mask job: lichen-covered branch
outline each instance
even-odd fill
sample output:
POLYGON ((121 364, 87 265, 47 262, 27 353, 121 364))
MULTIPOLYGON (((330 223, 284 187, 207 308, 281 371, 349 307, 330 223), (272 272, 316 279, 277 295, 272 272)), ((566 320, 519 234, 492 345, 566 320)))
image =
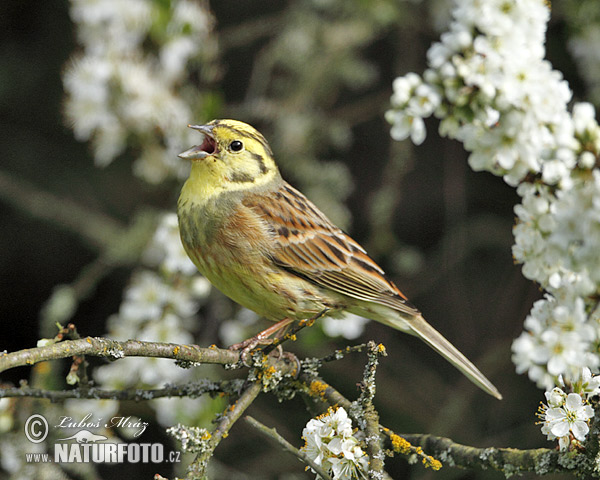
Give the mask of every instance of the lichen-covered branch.
POLYGON ((382 443, 380 435, 379 419, 379 415, 374 406, 373 401, 376 390, 375 375, 380 355, 387 355, 382 344, 377 345, 374 341, 369 341, 367 345, 368 350, 367 355, 368 360, 364 370, 363 381, 360 386, 361 392, 358 402, 361 407, 364 420, 364 430, 366 437, 367 449, 369 457, 369 478, 380 478, 384 471, 384 460, 385 456, 382 450, 382 443))
MULTIPOLYGON (((479 448, 459 444, 450 439, 427 434, 396 434, 384 426, 380 426, 381 430, 387 437, 386 446, 390 451, 404 455, 420 457, 424 466, 438 470, 443 464, 447 466, 468 469, 493 469, 501 471, 508 476, 529 472, 541 475, 556 473, 571 473, 581 478, 600 478, 600 471, 596 470, 595 454, 598 450, 595 439, 593 444, 588 444, 588 452, 573 451, 568 453, 545 448, 524 450, 512 448, 479 448)), ((361 421, 355 415, 356 409, 352 408, 353 403, 320 377, 310 373, 302 372, 298 379, 303 386, 303 394, 309 398, 309 406, 320 412, 331 406, 337 405, 346 409, 355 421, 361 421)))
MULTIPOLYGON (((383 458, 379 467, 373 464, 383 452, 378 431, 384 434, 386 454, 420 455, 425 466, 440 468, 440 461, 448 466, 471 469, 493 469, 501 471, 507 476, 527 472, 532 472, 541 475, 553 473, 572 473, 582 478, 600 478, 600 473, 594 468, 598 442, 595 436, 586 443, 587 451, 561 452, 549 449, 522 450, 509 448, 479 448, 459 444, 447 438, 424 434, 407 434, 399 435, 380 425, 373 407, 371 414, 368 407, 372 402, 375 387, 364 388, 358 401, 352 402, 317 375, 322 362, 344 357, 344 353, 362 350, 362 345, 354 349, 346 349, 324 359, 306 359, 301 362, 303 370, 297 375, 297 364, 286 356, 267 356, 259 352, 253 354, 254 366, 245 380, 215 381, 206 380, 178 386, 168 385, 161 389, 148 390, 136 389, 122 391, 106 390, 84 385, 73 390, 55 391, 33 388, 24 383, 18 388, 0 389, 0 397, 24 397, 47 398, 53 401, 75 398, 134 400, 138 401, 173 396, 196 397, 203 394, 221 392, 231 395, 240 395, 239 399, 225 410, 213 432, 203 431, 196 435, 204 448, 193 450, 198 453, 188 472, 188 479, 203 478, 207 462, 222 439, 226 437, 230 429, 261 391, 272 391, 278 395, 285 391, 288 398, 299 392, 309 400, 309 408, 319 413, 334 405, 343 407, 367 433, 369 453, 371 460, 370 471, 383 474, 383 458), (242 391, 243 384, 249 385, 242 391)), ((94 337, 57 341, 70 335, 64 335, 51 344, 0 355, 0 371, 50 360, 88 355, 116 359, 132 356, 158 357, 176 360, 185 365, 199 363, 230 365, 239 363, 240 352, 223 349, 132 340, 120 341, 94 337)), ((370 385, 374 380, 376 351, 377 345, 367 345, 371 354, 365 370, 364 383, 370 385)), ((192 427, 178 426, 180 438, 193 437, 192 427)))
POLYGON ((216 428, 208 437, 206 448, 202 449, 197 455, 193 462, 188 466, 186 479, 190 480, 197 480, 205 478, 207 465, 215 450, 223 438, 227 436, 229 431, 233 425, 261 392, 263 387, 261 381, 255 381, 246 388, 238 400, 227 408, 223 414, 216 428))
POLYGON ((87 337, 82 339, 66 341, 10 353, 5 353, 0 356, 0 372, 16 367, 31 365, 45 361, 71 357, 78 355, 86 355, 116 359, 134 356, 154 357, 172 359, 184 362, 219 364, 234 364, 238 362, 240 354, 236 351, 214 348, 203 348, 193 345, 181 345, 169 343, 151 342, 134 340, 120 341, 97 337, 87 337))
POLYGON ((509 476, 526 472, 533 472, 539 475, 555 473, 572 473, 582 478, 600 478, 600 474, 595 468, 594 464, 583 452, 563 452, 544 448, 524 450, 509 448, 478 448, 459 444, 448 438, 425 434, 401 434, 402 438, 414 445, 419 445, 426 451, 441 460, 445 465, 463 468, 492 469, 502 471, 505 475, 509 476))
POLYGON ((138 401, 152 400, 160 398, 181 397, 196 398, 205 394, 223 393, 229 395, 239 394, 244 381, 243 379, 225 380, 217 382, 205 379, 181 385, 171 385, 158 389, 137 389, 111 390, 93 387, 54 391, 45 389, 33 388, 26 385, 9 388, 0 388, 0 398, 20 397, 39 398, 45 398, 55 402, 70 399, 109 399, 121 401, 138 401))

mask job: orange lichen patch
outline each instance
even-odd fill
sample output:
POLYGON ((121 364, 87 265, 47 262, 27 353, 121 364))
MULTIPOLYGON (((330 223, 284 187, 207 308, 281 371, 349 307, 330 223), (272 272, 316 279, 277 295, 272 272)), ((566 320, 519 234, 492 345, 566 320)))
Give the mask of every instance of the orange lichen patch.
POLYGON ((442 467, 442 463, 438 460, 430 456, 423 458, 423 463, 425 467, 425 468, 429 467, 436 471, 441 469, 442 467))
POLYGON ((299 326, 304 327, 310 327, 314 324, 315 320, 315 318, 310 318, 312 319, 306 319, 302 320, 299 322, 299 326))
POLYGON ((211 345, 207 348, 212 349, 217 349, 218 347, 214 344, 211 345))
POLYGON ((377 353, 383 355, 387 354, 386 353, 386 349, 384 345, 380 343, 380 344, 377 345, 377 353))
POLYGON ((407 440, 396 434, 392 433, 390 437, 394 451, 406 455, 411 452, 412 445, 407 440))
POLYGON ((173 355, 178 355, 180 352, 181 348, 178 346, 176 346, 173 350, 173 355))
POLYGON ((405 455, 416 454, 422 457, 422 462, 425 467, 429 467, 436 471, 442 469, 442 464, 440 461, 429 455, 425 454, 420 446, 416 447, 412 446, 406 439, 392 432, 387 428, 383 428, 384 433, 388 434, 392 443, 393 450, 398 453, 405 455))
POLYGON ((312 396, 317 396, 323 398, 328 385, 318 380, 313 380, 315 381, 312 381, 309 387, 309 394, 312 396))
POLYGON ((92 339, 88 336, 86 339, 86 341, 90 344, 92 344, 92 339))

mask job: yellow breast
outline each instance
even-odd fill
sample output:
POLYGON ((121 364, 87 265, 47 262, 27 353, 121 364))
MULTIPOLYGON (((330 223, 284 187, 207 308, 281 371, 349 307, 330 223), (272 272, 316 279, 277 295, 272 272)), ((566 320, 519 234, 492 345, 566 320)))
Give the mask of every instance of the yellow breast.
POLYGON ((254 311, 265 318, 276 321, 286 318, 310 318, 324 309, 324 298, 321 289, 286 271, 274 264, 269 254, 271 240, 266 226, 258 216, 239 202, 234 206, 225 196, 215 196, 200 204, 180 198, 178 213, 181 239, 187 253, 198 269, 216 288, 241 305, 254 311))

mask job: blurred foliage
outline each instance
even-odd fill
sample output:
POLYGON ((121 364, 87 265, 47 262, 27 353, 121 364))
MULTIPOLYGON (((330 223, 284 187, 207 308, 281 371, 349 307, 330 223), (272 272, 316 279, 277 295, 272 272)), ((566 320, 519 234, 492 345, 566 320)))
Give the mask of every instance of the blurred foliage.
MULTIPOLYGON (((362 338, 384 343, 390 355, 380 364, 376 402, 383 423, 398 432, 428 432, 473 445, 530 448, 548 445, 535 424, 534 412, 543 396, 527 379, 516 375, 510 359, 510 341, 521 331, 523 319, 540 292, 523 278, 510 257, 515 192, 498 178, 470 171, 460 146, 431 134, 421 147, 393 143, 382 114, 388 107, 393 78, 410 70, 423 71, 426 50, 447 18, 447 11, 440 1, 344 0, 256 1, 216 0, 209 3, 216 18, 215 33, 219 46, 220 80, 212 85, 198 83, 207 93, 203 108, 205 115, 236 118, 251 123, 270 140, 284 176, 362 243, 373 255, 425 316, 486 373, 506 397, 501 403, 485 396, 426 346, 381 325, 370 324, 362 338)), ((76 204, 122 229, 145 209, 174 210, 179 187, 172 182, 150 187, 132 175, 128 153, 104 169, 95 168, 89 147, 75 141, 63 118, 61 72, 77 45, 66 1, 4 0, 0 5, 0 152, 0 220, 2 224, 0 311, 6 331, 0 349, 11 350, 33 346, 39 336, 39 311, 56 285, 73 282, 102 249, 64 221, 38 215, 30 204, 42 193, 76 204)), ((548 56, 565 74, 579 98, 599 102, 596 63, 575 47, 582 34, 598 35, 599 3, 571 1, 557 3, 549 33, 548 56)), ((216 452, 221 471, 214 478, 310 478, 294 458, 256 441, 255 433, 238 424, 216 452)), ((102 335, 107 317, 117 310, 132 264, 116 264, 86 295, 72 318, 82 335, 102 335)), ((298 399, 282 404, 266 395, 253 405, 249 412, 299 446, 302 428, 310 416, 298 399)), ((435 473, 394 458, 386 464, 393 478, 430 479, 500 479, 504 475, 494 472, 466 472, 446 467, 435 473)), ((324 373, 348 397, 355 398, 365 359, 358 355, 330 364, 324 373)), ((301 355, 321 355, 349 342, 324 341, 316 332, 303 332, 291 349, 301 355)), ((217 293, 203 309, 203 318, 224 319, 235 309, 217 293)), ((219 342, 216 323, 198 326, 203 343, 219 342)), ((150 478, 152 468, 119 471, 130 478, 150 478)), ((15 382, 31 373, 24 369, 8 372, 3 380, 15 382)), ((211 118, 181 118, 181 124, 206 121, 211 118)))

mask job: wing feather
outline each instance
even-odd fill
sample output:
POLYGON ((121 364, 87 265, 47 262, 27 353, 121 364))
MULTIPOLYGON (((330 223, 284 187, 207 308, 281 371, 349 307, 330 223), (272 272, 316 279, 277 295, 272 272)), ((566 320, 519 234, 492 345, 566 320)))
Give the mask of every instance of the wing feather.
POLYGON ((383 270, 369 257, 361 246, 337 227, 313 204, 301 193, 285 183, 274 192, 249 195, 243 200, 244 205, 260 216, 273 236, 275 248, 271 253, 274 261, 281 267, 316 284, 356 299, 385 305, 412 316, 420 312, 408 302, 406 298, 394 284, 386 278, 383 270))

